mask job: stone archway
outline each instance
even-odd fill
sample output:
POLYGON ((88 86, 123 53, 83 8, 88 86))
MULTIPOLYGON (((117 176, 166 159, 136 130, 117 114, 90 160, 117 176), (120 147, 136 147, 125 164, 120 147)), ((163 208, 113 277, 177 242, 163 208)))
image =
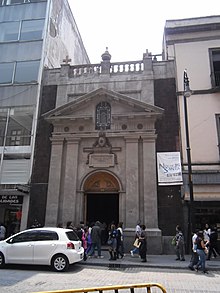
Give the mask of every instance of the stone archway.
POLYGON ((90 223, 99 220, 99 221, 108 225, 112 222, 118 223, 119 219, 119 195, 120 187, 118 182, 116 178, 111 174, 103 171, 99 171, 90 175, 86 180, 84 184, 85 204, 84 209, 85 213, 85 221, 90 223))

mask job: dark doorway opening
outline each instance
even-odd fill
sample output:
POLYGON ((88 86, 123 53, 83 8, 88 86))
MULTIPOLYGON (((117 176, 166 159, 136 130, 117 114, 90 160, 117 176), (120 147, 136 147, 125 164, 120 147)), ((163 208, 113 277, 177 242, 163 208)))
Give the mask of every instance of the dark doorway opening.
POLYGON ((107 227, 113 222, 117 225, 118 224, 119 216, 119 196, 117 193, 113 194, 109 194, 102 193, 98 194, 87 194, 87 208, 86 206, 87 212, 87 222, 91 223, 96 221, 100 221, 102 223, 106 223, 107 227))

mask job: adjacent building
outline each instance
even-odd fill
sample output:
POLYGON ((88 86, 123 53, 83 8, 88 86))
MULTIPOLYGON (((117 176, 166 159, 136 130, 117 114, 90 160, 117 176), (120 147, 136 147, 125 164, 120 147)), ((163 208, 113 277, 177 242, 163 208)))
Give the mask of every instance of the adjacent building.
MULTIPOLYGON (((42 74, 44 68, 50 68, 59 67, 63 60, 71 58, 73 64, 78 64, 89 63, 88 57, 72 14, 67 1, 49 0, 2 0, 0 3, 0 221, 5 223, 9 234, 13 232, 27 227, 28 215, 30 199, 30 180, 33 164, 36 135, 36 127, 38 118, 39 110, 41 88, 42 74)), ((53 104, 53 101, 44 101, 47 103, 53 104)))
MULTIPOLYGON (((209 16, 188 19, 168 20, 166 21, 164 33, 164 60, 174 60, 175 64, 177 91, 177 100, 180 122, 181 151, 184 177, 184 184, 181 191, 181 195, 185 203, 186 207, 190 204, 194 206, 193 211, 195 218, 195 224, 197 228, 203 228, 206 223, 213 225, 220 224, 220 153, 219 149, 220 135, 220 16, 209 16), (184 109, 183 97, 184 85, 184 72, 186 69, 192 94, 187 100, 188 119, 191 154, 193 190, 193 203, 190 199, 188 184, 188 175, 186 145, 184 109)), ((184 217, 187 224, 187 209, 184 217)))

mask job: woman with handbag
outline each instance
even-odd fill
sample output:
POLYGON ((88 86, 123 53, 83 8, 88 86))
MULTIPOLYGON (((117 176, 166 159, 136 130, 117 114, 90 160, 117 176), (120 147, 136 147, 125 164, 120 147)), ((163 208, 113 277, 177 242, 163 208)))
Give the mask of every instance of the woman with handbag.
POLYGON ((117 260, 117 235, 118 233, 115 225, 113 224, 112 223, 110 229, 109 233, 109 237, 107 243, 109 245, 109 249, 110 259, 108 260, 117 260))

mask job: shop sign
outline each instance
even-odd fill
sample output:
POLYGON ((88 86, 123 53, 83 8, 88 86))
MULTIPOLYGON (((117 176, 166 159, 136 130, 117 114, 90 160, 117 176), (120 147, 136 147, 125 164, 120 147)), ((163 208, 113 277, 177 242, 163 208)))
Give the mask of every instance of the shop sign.
POLYGON ((14 195, 0 195, 0 204, 22 204, 23 200, 23 197, 22 196, 14 195))

